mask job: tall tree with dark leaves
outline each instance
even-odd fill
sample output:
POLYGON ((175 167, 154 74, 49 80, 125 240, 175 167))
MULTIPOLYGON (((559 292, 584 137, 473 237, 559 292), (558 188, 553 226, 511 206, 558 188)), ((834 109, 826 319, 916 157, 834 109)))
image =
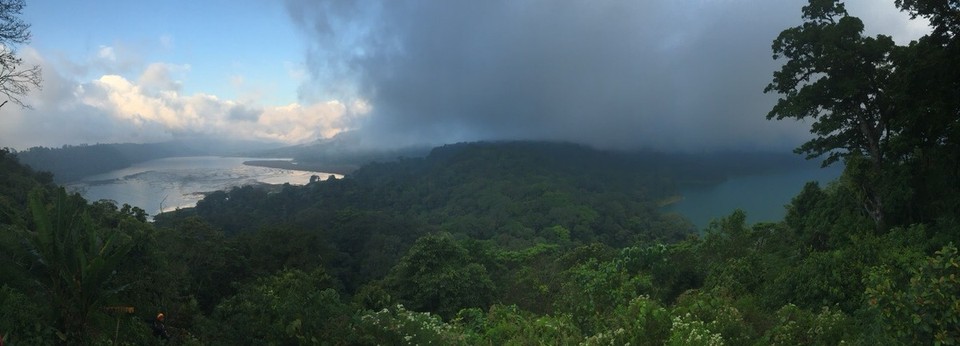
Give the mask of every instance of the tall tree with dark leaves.
POLYGON ((773 81, 766 87, 765 92, 775 92, 783 95, 767 116, 768 119, 813 119, 811 131, 816 137, 794 150, 811 158, 827 155, 823 165, 829 165, 841 159, 864 160, 864 170, 858 173, 863 194, 864 208, 876 223, 878 229, 885 229, 885 207, 880 186, 886 165, 891 119, 896 115, 887 91, 893 67, 890 56, 896 45, 889 36, 867 37, 863 35, 864 25, 860 19, 848 15, 843 3, 836 0, 810 0, 809 4, 803 7, 804 24, 783 31, 773 43, 774 59, 788 59, 781 69, 774 73, 773 81))
POLYGON ((928 222, 952 212, 955 216, 960 209, 960 38, 960 0, 899 0, 895 3, 914 18, 921 17, 929 21, 932 29, 930 33, 913 42, 908 46, 899 48, 894 56, 896 67, 893 80, 898 87, 897 106, 903 115, 898 118, 895 126, 901 128, 894 147, 902 161, 910 165, 912 180, 910 186, 916 192, 912 206, 915 221, 928 222))

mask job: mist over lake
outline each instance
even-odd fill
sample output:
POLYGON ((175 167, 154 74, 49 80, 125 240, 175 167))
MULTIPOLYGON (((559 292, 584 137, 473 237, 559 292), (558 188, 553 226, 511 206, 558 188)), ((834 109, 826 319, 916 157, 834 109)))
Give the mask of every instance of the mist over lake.
POLYGON ((142 162, 123 169, 86 177, 80 180, 66 184, 68 190, 78 192, 90 201, 105 199, 116 201, 120 205, 125 203, 142 208, 151 216, 163 211, 196 206, 197 201, 203 198, 203 193, 252 184, 284 184, 305 185, 313 174, 325 179, 331 175, 343 177, 335 174, 262 167, 243 165, 244 161, 254 160, 257 158, 200 156, 197 157, 173 157, 142 162))

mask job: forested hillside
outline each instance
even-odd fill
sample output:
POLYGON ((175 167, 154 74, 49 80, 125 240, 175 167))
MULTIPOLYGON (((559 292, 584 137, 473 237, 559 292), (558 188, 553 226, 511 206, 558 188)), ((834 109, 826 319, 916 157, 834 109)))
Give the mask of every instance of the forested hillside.
POLYGON ((692 231, 692 227, 678 216, 659 213, 656 201, 673 192, 671 179, 662 173, 667 166, 653 164, 656 158, 599 152, 582 146, 525 142, 460 144, 437 148, 428 157, 367 165, 345 179, 311 183, 304 187, 286 186, 277 194, 250 187, 212 193, 198 203, 196 209, 156 217, 158 226, 171 226, 192 214, 229 235, 245 235, 261 229, 281 226, 316 234, 325 248, 320 249, 331 271, 351 293, 362 284, 383 276, 419 237, 442 231, 460 239, 478 240, 506 250, 520 250, 541 244, 571 246, 594 243, 616 246, 647 240, 676 241, 692 231))
POLYGON ((284 187, 278 192, 247 187, 211 194, 195 208, 159 215, 151 225, 140 208, 101 202, 90 204, 51 185, 50 177, 22 168, 9 153, 4 155, 4 198, 2 304, 17 307, 0 313, 0 330, 13 344, 111 342, 139 344, 155 342, 149 325, 157 311, 167 314, 166 328, 174 343, 244 344, 270 341, 297 344, 526 344, 544 342, 555 344, 687 344, 694 343, 771 344, 916 341, 955 337, 958 255, 949 240, 956 235, 949 223, 896 226, 879 234, 860 204, 849 172, 827 188, 811 183, 793 200, 784 223, 748 225, 739 210, 709 226, 701 237, 679 216, 661 213, 656 200, 672 195, 675 177, 682 177, 685 159, 673 164, 663 154, 602 152, 576 145, 524 142, 457 144, 434 149, 428 157, 367 165, 349 177, 284 187))

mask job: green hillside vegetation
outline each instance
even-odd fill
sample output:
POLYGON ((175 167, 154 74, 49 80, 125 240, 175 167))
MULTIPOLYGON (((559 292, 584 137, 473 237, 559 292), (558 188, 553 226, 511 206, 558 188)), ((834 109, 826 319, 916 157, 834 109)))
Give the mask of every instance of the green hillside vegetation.
POLYGON ((158 215, 151 225, 141 209, 103 201, 90 204, 50 184, 50 177, 22 167, 10 153, 3 156, 4 173, 17 183, 5 187, 2 300, 5 306, 17 306, 0 314, 0 328, 11 343, 153 343, 148 322, 157 311, 165 312, 174 343, 243 344, 266 342, 293 344, 528 344, 533 343, 568 344, 688 344, 696 340, 737 344, 931 341, 938 335, 953 338, 956 297, 957 251, 949 243, 956 227, 942 223, 897 226, 879 234, 857 200, 849 169, 841 179, 824 188, 810 182, 793 201, 783 223, 747 225, 740 210, 712 224, 700 236, 679 216, 661 213, 655 201, 675 193, 669 172, 680 172, 658 155, 602 152, 576 145, 523 142, 457 144, 437 148, 426 158, 371 164, 346 177, 281 188, 278 193, 249 186, 211 194, 194 208, 158 215), (104 307, 134 307, 133 314, 114 314, 104 307))
POLYGON ((709 345, 960 344, 960 65, 960 27, 956 6, 936 1, 896 1, 902 9, 931 20, 934 31, 908 46, 897 46, 886 36, 863 37, 863 24, 833 0, 812 0, 803 8, 804 24, 784 31, 773 45, 776 56, 787 60, 767 90, 783 96, 768 117, 810 119, 815 137, 797 152, 845 164, 841 178, 824 186, 809 182, 791 201, 781 222, 746 224, 746 215, 737 209, 698 232, 679 216, 663 213, 656 203, 675 195, 678 182, 720 179, 740 164, 704 174, 696 162, 654 153, 602 152, 578 145, 528 142, 466 143, 435 148, 426 157, 368 164, 348 176, 281 188, 277 193, 248 186, 210 194, 194 208, 158 215, 151 224, 141 208, 101 201, 91 203, 52 184, 53 176, 27 169, 7 150, 0 151, 0 335, 6 344, 162 344, 149 327, 158 312, 164 312, 171 344, 470 345, 709 345))

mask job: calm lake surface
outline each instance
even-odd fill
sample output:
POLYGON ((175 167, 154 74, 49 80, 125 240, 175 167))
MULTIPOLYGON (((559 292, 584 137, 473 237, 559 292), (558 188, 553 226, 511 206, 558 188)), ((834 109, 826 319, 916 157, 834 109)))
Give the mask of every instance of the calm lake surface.
MULTIPOLYGON (((66 184, 67 190, 78 192, 90 201, 105 199, 116 201, 120 205, 125 203, 142 208, 151 216, 163 211, 195 206, 205 192, 229 189, 233 187, 259 183, 304 185, 312 175, 319 175, 323 180, 332 175, 342 179, 342 175, 251 166, 244 165, 243 161, 260 160, 256 158, 220 157, 174 157, 143 162, 127 168, 87 177, 79 181, 66 184)), ((747 212, 748 222, 780 221, 786 213, 784 207, 802 188, 807 181, 818 181, 824 186, 838 177, 842 171, 842 166, 823 169, 810 167, 793 170, 734 177, 718 184, 681 186, 680 191, 684 198, 665 209, 683 215, 702 231, 713 219, 729 215, 737 207, 747 212)))
POLYGON ((150 215, 179 208, 192 207, 203 197, 203 192, 229 189, 233 187, 258 183, 303 185, 309 182, 310 176, 318 175, 323 179, 335 174, 249 166, 243 164, 244 161, 259 160, 255 158, 220 157, 174 157, 143 162, 130 167, 106 173, 87 177, 79 181, 66 184, 67 190, 78 192, 90 201, 105 199, 116 201, 120 205, 125 203, 142 208, 150 215))
POLYGON ((693 222, 699 231, 708 226, 711 220, 729 215, 737 208, 746 211, 748 223, 781 221, 786 212, 784 206, 790 203, 791 199, 798 194, 808 181, 818 181, 822 187, 839 177, 844 168, 838 167, 821 168, 815 167, 735 177, 718 184, 711 185, 681 186, 680 191, 684 199, 666 208, 667 210, 677 212, 693 222))

